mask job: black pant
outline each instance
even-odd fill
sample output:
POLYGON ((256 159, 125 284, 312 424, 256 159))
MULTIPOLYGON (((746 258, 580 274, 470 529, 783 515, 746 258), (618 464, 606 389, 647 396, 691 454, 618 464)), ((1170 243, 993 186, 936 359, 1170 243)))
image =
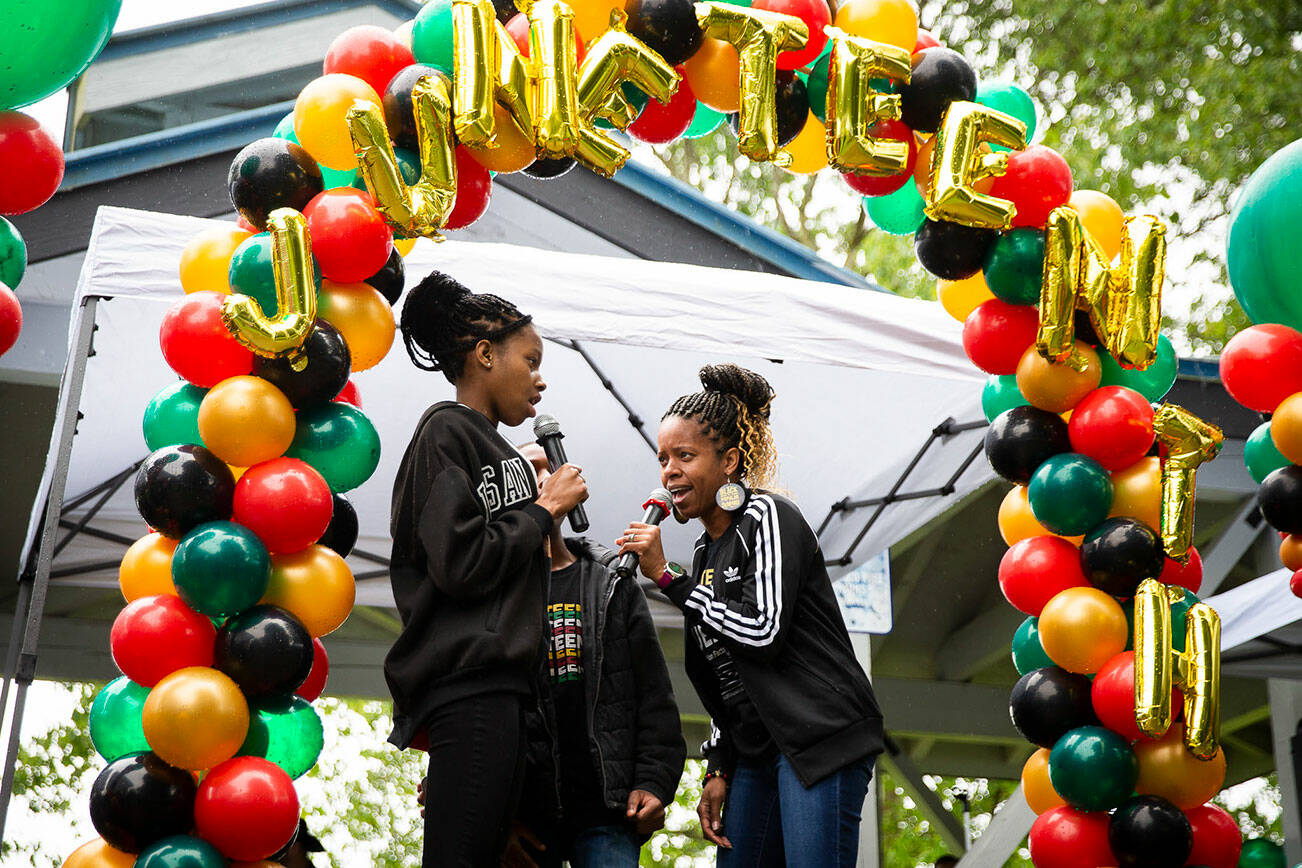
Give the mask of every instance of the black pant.
POLYGON ((426 782, 425 829, 422 868, 497 868, 505 848, 522 787, 526 743, 523 716, 526 697, 513 693, 500 692, 474 696, 447 704, 436 711, 429 722, 429 767, 426 782))

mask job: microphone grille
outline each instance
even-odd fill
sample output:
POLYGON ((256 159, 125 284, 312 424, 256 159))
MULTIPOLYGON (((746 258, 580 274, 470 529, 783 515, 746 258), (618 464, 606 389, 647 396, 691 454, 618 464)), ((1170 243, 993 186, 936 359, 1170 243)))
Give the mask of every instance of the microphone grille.
POLYGON ((540 414, 534 419, 533 429, 536 437, 541 438, 560 434, 560 427, 558 422, 555 417, 549 414, 540 414))
POLYGON ((648 500, 658 501, 672 507, 672 494, 666 488, 660 487, 651 491, 648 500))

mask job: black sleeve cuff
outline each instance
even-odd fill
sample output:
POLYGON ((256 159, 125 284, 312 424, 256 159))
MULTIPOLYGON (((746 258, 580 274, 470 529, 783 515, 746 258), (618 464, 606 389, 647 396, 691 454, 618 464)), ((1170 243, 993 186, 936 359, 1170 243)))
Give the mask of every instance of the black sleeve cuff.
POLYGON ((696 583, 692 576, 686 574, 674 580, 668 585, 662 589, 662 593, 680 609, 684 609, 687 599, 696 583))
POLYGON ((521 510, 536 522, 540 530, 542 537, 545 538, 549 535, 554 523, 552 515, 544 508, 535 503, 526 504, 521 510))

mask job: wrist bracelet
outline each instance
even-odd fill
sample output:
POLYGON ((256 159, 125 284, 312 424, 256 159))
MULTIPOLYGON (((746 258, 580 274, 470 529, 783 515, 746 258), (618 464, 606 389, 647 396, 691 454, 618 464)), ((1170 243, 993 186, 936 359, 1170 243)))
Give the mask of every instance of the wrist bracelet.
POLYGON ((717 769, 715 770, 706 771, 703 781, 703 786, 711 780, 715 778, 721 779, 726 783, 728 779, 727 773, 722 770, 717 769))

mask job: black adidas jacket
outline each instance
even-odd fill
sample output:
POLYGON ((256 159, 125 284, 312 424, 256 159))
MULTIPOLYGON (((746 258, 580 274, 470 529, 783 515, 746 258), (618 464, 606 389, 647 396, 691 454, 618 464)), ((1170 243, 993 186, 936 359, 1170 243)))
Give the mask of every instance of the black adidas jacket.
MULTIPOLYGON (((817 537, 792 501, 773 493, 749 491, 744 503, 706 561, 707 534, 698 539, 691 572, 670 584, 664 593, 685 612, 688 629, 698 625, 719 635, 733 656, 742 685, 779 750, 787 757, 803 784, 808 787, 854 761, 878 755, 884 748, 882 718, 869 681, 856 659, 824 563, 817 537)), ((737 762, 727 730, 718 728, 727 718, 714 671, 689 635, 686 645, 686 670, 715 724, 715 735, 705 747, 710 767, 730 772, 737 762)))
POLYGON ((441 402, 429 408, 420 420, 395 478, 391 518, 393 542, 390 576, 403 629, 385 660, 384 673, 394 701, 394 729, 389 740, 401 748, 410 745, 435 707, 467 696, 502 690, 530 694, 544 646, 542 630, 549 568, 542 542, 553 524, 551 515, 535 503, 538 491, 533 468, 481 413, 455 402, 441 402))

